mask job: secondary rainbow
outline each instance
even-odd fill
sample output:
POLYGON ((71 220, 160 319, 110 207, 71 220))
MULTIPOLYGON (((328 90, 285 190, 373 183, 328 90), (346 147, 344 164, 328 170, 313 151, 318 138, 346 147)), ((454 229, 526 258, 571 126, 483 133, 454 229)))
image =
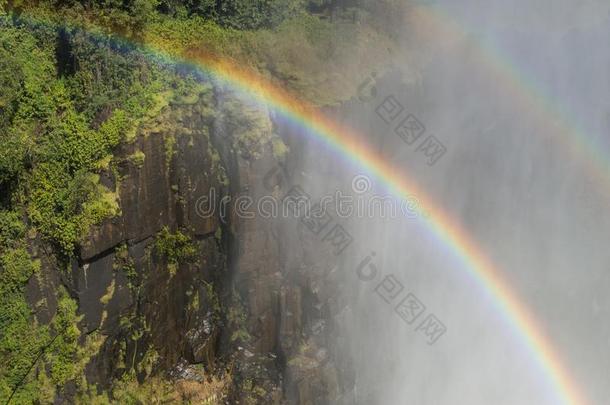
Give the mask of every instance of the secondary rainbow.
POLYGON ((422 5, 411 9, 411 19, 416 26, 415 32, 424 36, 434 36, 431 40, 437 43, 440 38, 451 41, 455 44, 475 42, 476 47, 468 49, 475 51, 469 54, 472 59, 469 65, 485 74, 493 75, 494 84, 500 85, 502 92, 499 96, 510 101, 513 108, 518 109, 523 116, 535 118, 541 127, 553 134, 555 139, 563 143, 563 152, 578 158, 578 162, 590 177, 595 179, 601 184, 597 191, 606 198, 610 198, 610 151, 594 138, 565 111, 556 100, 549 96, 537 82, 488 37, 483 37, 450 15, 438 5, 422 5))
POLYGON ((313 106, 299 100, 292 95, 252 72, 241 68, 229 61, 216 58, 204 53, 193 53, 179 57, 160 50, 148 48, 144 46, 154 56, 171 63, 184 63, 193 65, 220 81, 237 90, 243 91, 306 129, 307 133, 315 136, 380 179, 401 199, 416 195, 429 215, 426 221, 427 228, 449 248, 464 263, 464 267, 494 298, 498 308, 523 339, 529 349, 544 371, 559 398, 566 404, 587 404, 585 397, 573 381, 549 340, 533 315, 527 310, 496 268, 461 227, 419 187, 415 180, 407 177, 401 176, 366 144, 359 141, 362 137, 356 136, 355 132, 332 121, 323 115, 313 106))

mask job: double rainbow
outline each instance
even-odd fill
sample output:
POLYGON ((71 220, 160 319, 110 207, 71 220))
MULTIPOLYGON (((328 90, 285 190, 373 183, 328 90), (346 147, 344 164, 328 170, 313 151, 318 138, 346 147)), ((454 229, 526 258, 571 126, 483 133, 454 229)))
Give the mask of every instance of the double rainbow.
POLYGON ((610 161, 608 145, 604 145, 590 133, 563 108, 557 100, 550 96, 541 85, 493 41, 493 37, 476 31, 448 14, 446 10, 437 5, 415 6, 411 11, 411 19, 415 26, 414 32, 433 42, 448 40, 455 44, 476 43, 475 47, 469 48, 469 65, 483 74, 490 75, 489 80, 499 86, 503 98, 511 101, 511 108, 515 108, 526 117, 533 118, 538 125, 554 135, 554 140, 562 143, 563 152, 570 156, 575 157, 588 176, 603 185, 597 190, 604 199, 610 197, 610 161))
MULTIPOLYGON (((539 323, 523 304, 499 271, 469 236, 449 214, 420 188, 414 179, 401 175, 361 140, 365 137, 356 136, 353 130, 333 122, 319 112, 315 107, 296 99, 293 95, 250 71, 243 69, 229 61, 211 58, 206 54, 193 53, 179 58, 159 50, 144 47, 146 51, 162 61, 185 63, 193 66, 209 74, 214 78, 237 90, 244 92, 300 126, 309 134, 316 137, 381 180, 401 199, 416 195, 429 215, 424 220, 427 228, 453 252, 464 264, 463 268, 488 292, 493 296, 499 310, 506 319, 518 332, 554 388, 558 397, 566 404, 587 404, 585 397, 575 384, 539 323)), ((417 17, 423 19, 430 29, 438 29, 441 33, 450 29, 449 35, 464 35, 464 30, 444 16, 429 9, 423 8, 418 11, 417 17)), ((530 105, 537 103, 537 96, 532 94, 514 73, 497 61, 488 66, 498 74, 510 78, 515 92, 530 105)), ((539 114, 549 114, 544 108, 538 108, 539 114)))

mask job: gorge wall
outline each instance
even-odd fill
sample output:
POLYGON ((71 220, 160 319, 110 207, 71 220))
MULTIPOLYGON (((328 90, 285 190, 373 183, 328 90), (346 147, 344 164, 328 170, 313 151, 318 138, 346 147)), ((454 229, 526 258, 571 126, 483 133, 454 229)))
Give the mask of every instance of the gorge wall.
MULTIPOLYGON (((94 392, 108 389, 127 375, 134 375, 139 382, 152 381, 153 376, 168 377, 175 385, 172 400, 197 403, 275 403, 316 404, 349 402, 350 383, 349 366, 333 336, 334 317, 339 313, 332 284, 324 278, 329 270, 319 268, 320 258, 314 261, 304 241, 301 250, 294 252, 294 229, 283 220, 239 217, 232 206, 240 195, 256 199, 268 194, 280 198, 286 192, 296 164, 285 165, 285 154, 298 154, 299 139, 274 123, 270 112, 211 82, 199 93, 168 105, 139 129, 133 141, 120 146, 116 156, 120 163, 117 169, 104 171, 100 181, 119 196, 120 214, 92 228, 80 248, 80 258, 72 260, 70 272, 61 271, 40 242, 37 254, 43 262, 40 277, 33 277, 28 286, 28 301, 37 309, 37 322, 46 323, 56 304, 53 291, 62 283, 77 302, 82 344, 89 351, 85 367, 86 383, 94 392), (203 197, 216 195, 212 205, 203 197), (283 131, 284 140, 275 133, 283 131), (35 305, 45 298, 45 305, 35 305)), ((67 389, 55 400, 59 403, 73 403, 76 390, 67 389)))

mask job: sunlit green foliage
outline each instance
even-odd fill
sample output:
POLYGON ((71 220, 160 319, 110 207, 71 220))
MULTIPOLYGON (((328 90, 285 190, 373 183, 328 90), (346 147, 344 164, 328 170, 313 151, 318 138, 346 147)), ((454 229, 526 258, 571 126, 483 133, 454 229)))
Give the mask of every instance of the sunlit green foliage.
MULTIPOLYGON (((390 47, 385 32, 360 23, 358 13, 399 16, 400 0, 184 0, 0 0, 0 401, 19 404, 52 403, 68 381, 73 383, 76 398, 92 389, 81 384, 84 366, 103 340, 81 336, 77 304, 61 286, 52 299, 58 303, 46 324, 37 323, 38 305, 26 301, 26 286, 44 275, 32 242, 53 246, 60 267, 76 256, 78 245, 93 226, 119 213, 118 194, 102 180, 117 174, 116 150, 124 143, 134 142, 138 127, 156 117, 165 106, 202 104, 198 111, 208 119, 222 119, 233 136, 233 149, 255 156, 270 142, 278 158, 287 152, 285 147, 274 135, 267 114, 243 103, 226 100, 219 108, 210 84, 200 84, 194 76, 177 73, 182 68, 162 63, 147 51, 134 47, 133 43, 143 44, 177 58, 197 51, 214 58, 227 58, 253 70, 315 104, 326 105, 350 97, 363 78, 390 47), (45 23, 28 21, 28 14, 45 23), (18 14, 1 15, 7 11, 18 14)), ((180 264, 197 262, 199 247, 186 233, 163 228, 154 241, 153 252, 168 263, 169 272, 175 272, 180 264)), ((153 390, 143 395, 131 374, 118 384, 114 399, 130 404, 158 394, 153 390)), ((235 343, 249 340, 244 309, 238 302, 226 314, 235 343)), ((132 294, 138 292, 141 279, 125 246, 117 251, 116 270, 125 271, 132 294)), ((221 173, 220 157, 214 150, 209 155, 216 172, 221 173)), ((131 155, 131 162, 141 167, 145 157, 141 152, 131 155)), ((217 313, 221 308, 210 284, 208 294, 217 313)), ((174 139, 167 135, 168 159, 173 157, 174 139)), ((145 327, 134 329, 131 338, 139 342, 145 327)), ((104 393, 95 397, 103 404, 110 398, 104 393)), ((138 318, 132 324, 145 324, 138 318)))
POLYGON ((165 226, 156 236, 154 247, 157 254, 162 257, 165 257, 170 264, 177 265, 183 263, 192 263, 197 260, 199 252, 197 245, 189 236, 180 231, 172 232, 165 226))
POLYGON ((56 385, 61 385, 77 377, 77 367, 76 360, 79 353, 78 346, 78 339, 80 336, 80 331, 76 325, 80 318, 76 313, 77 309, 77 305, 75 301, 71 299, 65 291, 60 291, 57 312, 54 320, 52 326, 54 337, 53 342, 45 352, 45 362, 49 364, 51 381, 56 385))
POLYGON ((7 20, 3 18, 0 33, 0 53, 5 56, 0 64, 2 81, 9 89, 0 93, 7 94, 0 102, 0 136, 3 146, 0 152, 0 186, 3 182, 7 187, 19 180, 27 193, 27 210, 30 218, 42 234, 60 248, 60 252, 67 256, 71 255, 76 245, 92 225, 118 213, 117 201, 112 192, 99 184, 98 166, 131 131, 155 101, 154 96, 161 86, 156 68, 141 59, 141 55, 119 49, 112 49, 111 42, 98 41, 94 42, 84 34, 75 31, 67 40, 57 42, 60 46, 69 47, 73 59, 62 75, 56 71, 55 50, 40 47, 41 41, 25 27, 15 27, 7 20))
POLYGON ((43 398, 43 391, 52 392, 55 385, 60 385, 76 376, 75 362, 77 358, 80 332, 76 326, 76 303, 63 291, 59 291, 58 310, 50 326, 40 326, 33 319, 32 311, 25 299, 24 292, 27 281, 40 270, 40 262, 32 260, 26 248, 20 247, 7 250, 0 257, 0 401, 5 402, 13 394, 14 403, 32 403, 43 398), (34 370, 47 367, 50 371, 50 381, 44 376, 37 376, 34 370))
MULTIPOLYGON (((0 211, 0 402, 5 402, 13 390, 22 380, 31 367, 42 346, 48 339, 47 329, 33 325, 31 316, 32 312, 25 299, 25 286, 28 281, 40 268, 39 262, 32 260, 24 245, 25 227, 18 212, 0 211)), ((17 403, 22 399, 22 404, 27 398, 34 399, 35 384, 28 381, 15 399, 17 403)))
POLYGON ((71 257, 79 241, 92 225, 119 212, 115 193, 100 183, 100 161, 106 160, 146 111, 157 85, 154 74, 135 58, 111 58, 115 51, 88 48, 80 43, 87 41, 74 34, 69 41, 74 56, 75 66, 60 73, 55 46, 59 31, 40 28, 0 17, 0 176, 4 209, 0 208, 0 402, 5 402, 13 394, 11 402, 29 404, 37 401, 52 402, 56 388, 81 377, 83 364, 81 359, 88 356, 79 345, 77 305, 63 289, 57 292, 57 310, 50 325, 38 325, 31 306, 26 299, 26 285, 40 270, 40 263, 30 256, 26 232, 37 230, 45 240, 56 246, 60 257, 71 257), (150 80, 143 79, 139 73, 147 72, 150 80))

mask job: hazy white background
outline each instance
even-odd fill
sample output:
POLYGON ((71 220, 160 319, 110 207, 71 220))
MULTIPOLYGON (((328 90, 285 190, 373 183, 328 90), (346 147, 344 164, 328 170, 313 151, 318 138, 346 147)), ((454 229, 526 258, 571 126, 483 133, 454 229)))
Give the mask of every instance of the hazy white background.
MULTIPOLYGON (((594 405, 608 403, 610 366, 610 170, 593 173, 586 168, 591 156, 578 152, 578 140, 557 129, 559 116, 582 130, 583 136, 595 139, 610 162, 610 3, 599 1, 487 1, 450 0, 422 2, 416 9, 439 8, 469 35, 446 38, 426 32, 426 24, 408 24, 405 18, 404 65, 417 74, 400 79, 392 73, 379 80, 377 98, 366 103, 355 101, 345 110, 346 122, 372 138, 381 152, 407 175, 418 180, 430 195, 464 227, 501 271, 550 336, 563 363, 594 405), (403 143, 375 113, 376 106, 391 93, 447 146, 447 154, 435 165, 430 167, 414 148, 403 143), (480 55, 483 47, 494 49, 537 88, 561 113, 557 116, 531 115, 521 101, 510 96, 514 82, 503 80, 480 55)), ((519 334, 499 312, 493 297, 481 287, 451 251, 416 220, 357 220, 346 222, 355 242, 341 268, 346 292, 353 301, 344 323, 357 370, 357 404, 559 404, 554 388, 519 334), (414 326, 408 326, 373 291, 377 283, 360 283, 354 272, 356 265, 374 250, 377 254, 374 260, 382 274, 393 274, 413 293, 449 328, 446 334, 430 347, 414 326)), ((328 178, 342 162, 312 150, 312 158, 304 168, 311 180, 305 187, 330 192, 336 186, 347 188, 358 169, 350 168, 328 178)), ((373 184, 382 193, 383 183, 373 184)))

